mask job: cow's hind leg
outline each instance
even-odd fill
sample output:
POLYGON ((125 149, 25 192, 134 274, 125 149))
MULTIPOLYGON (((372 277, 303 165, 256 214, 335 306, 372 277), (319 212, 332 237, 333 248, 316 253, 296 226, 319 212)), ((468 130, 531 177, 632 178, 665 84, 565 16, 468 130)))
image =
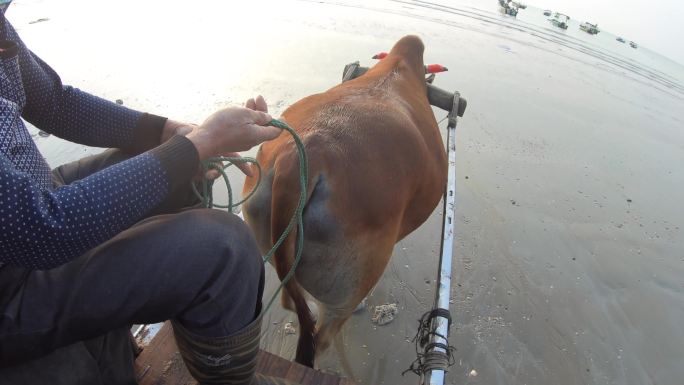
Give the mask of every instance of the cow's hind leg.
POLYGON ((316 328, 315 340, 316 350, 317 353, 325 351, 334 340, 335 337, 339 332, 343 325, 352 314, 355 307, 339 309, 332 309, 324 305, 319 304, 319 309, 320 311, 316 328))
POLYGON ((371 236, 372 241, 367 241, 362 243, 357 240, 348 240, 346 244, 361 245, 348 248, 348 250, 361 250, 361 252, 347 254, 345 264, 338 264, 336 271, 327 277, 327 281, 332 281, 338 283, 333 289, 343 289, 327 291, 327 295, 318 296, 318 317, 315 336, 316 352, 321 353, 328 348, 343 325, 378 282, 390 258, 394 243, 392 236, 385 236, 385 240, 380 236, 371 236), (367 261, 374 261, 368 264, 367 261))
POLYGON ((295 361, 303 365, 308 366, 313 368, 314 362, 315 350, 316 350, 314 337, 315 329, 315 320, 311 313, 300 286, 299 286, 294 278, 286 284, 286 289, 294 305, 297 315, 299 323, 299 336, 296 354, 295 361))
MULTIPOLYGON (((318 320, 318 304, 316 300, 307 292, 300 287, 306 300, 308 306, 312 315, 314 322, 318 320)), ((293 312, 297 312, 294 302, 286 290, 281 290, 281 306, 285 309, 293 312)))
POLYGON ((354 379, 355 375, 353 372, 344 348, 340 331, 342 327, 354 311, 355 306, 351 305, 344 309, 337 309, 333 310, 319 303, 319 313, 317 325, 317 330, 315 335, 316 353, 317 359, 333 342, 339 357, 340 362, 344 371, 350 377, 354 379))
POLYGON ((344 346, 343 333, 338 333, 334 338, 334 343, 340 362, 342 368, 349 378, 350 377, 353 381, 359 382, 355 379, 357 378, 352 368, 346 353, 344 346))
POLYGON ((281 293, 281 305, 284 309, 289 310, 293 312, 296 312, 296 308, 294 302, 291 297, 288 293, 287 290, 282 290, 281 293))
MULTIPOLYGON (((313 368, 315 351, 315 342, 314 338, 315 326, 315 322, 305 298, 304 292, 294 275, 290 279, 284 286, 284 290, 287 294, 283 293, 281 300, 294 306, 294 310, 297 314, 299 325, 299 336, 295 361, 299 363, 313 368)), ((284 280, 290 268, 284 257, 277 255, 275 259, 275 267, 281 281, 284 280)), ((288 248, 287 242, 283 247, 288 248)))

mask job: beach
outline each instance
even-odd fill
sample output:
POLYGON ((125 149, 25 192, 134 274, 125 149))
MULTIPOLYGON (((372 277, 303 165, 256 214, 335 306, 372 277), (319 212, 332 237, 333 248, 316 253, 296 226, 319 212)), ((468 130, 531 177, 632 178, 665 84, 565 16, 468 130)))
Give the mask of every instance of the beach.
MULTIPOLYGON (((344 65, 359 60, 365 66, 373 65, 372 55, 387 50, 403 35, 416 34, 425 41, 425 62, 445 65, 450 71, 436 75, 435 86, 458 92, 468 100, 468 109, 457 125, 456 238, 452 269, 451 344, 457 349, 447 379, 450 384, 681 384, 684 377, 684 220, 684 67, 642 47, 635 49, 616 41, 610 30, 593 36, 579 30, 575 19, 566 32, 553 27, 539 9, 529 6, 514 18, 500 13, 496 1, 334 1, 224 2, 130 1, 111 2, 16 0, 6 14, 28 46, 60 74, 63 82, 139 110, 197 123, 218 108, 243 103, 247 98, 263 94, 274 117, 302 97, 327 90, 340 82, 344 65)), ((367 307, 349 319, 340 336, 339 353, 334 346, 316 362, 322 370, 353 376, 363 384, 416 384, 413 373, 402 374, 416 357, 413 340, 420 316, 433 306, 439 256, 441 205, 420 228, 396 245, 389 267, 367 300, 367 307), (397 304, 396 318, 384 326, 371 322, 375 306, 397 304), (353 372, 344 371, 345 359, 353 372)), ((276 305, 265 317, 263 349, 292 360, 298 336, 286 332, 285 325, 297 317, 276 305)), ((30 129, 51 167, 102 151, 39 135, 37 128, 30 129)), ((265 299, 269 299, 279 281, 269 266, 265 299)), ((232 188, 241 192, 243 177, 230 168, 232 188)), ((447 113, 434 109, 439 122, 447 113)), ((226 195, 218 188, 218 200, 226 195)))

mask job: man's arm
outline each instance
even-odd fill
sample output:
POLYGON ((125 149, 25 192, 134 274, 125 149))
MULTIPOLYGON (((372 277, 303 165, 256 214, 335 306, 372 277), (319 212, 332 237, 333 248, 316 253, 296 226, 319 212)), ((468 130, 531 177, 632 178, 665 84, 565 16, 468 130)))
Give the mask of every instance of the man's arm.
POLYGON ((0 152, 0 262, 37 269, 48 269, 65 263, 107 240, 142 219, 152 209, 165 199, 168 193, 188 183, 198 168, 199 160, 234 152, 247 150, 264 141, 276 138, 282 132, 277 127, 265 126, 272 118, 266 113, 245 108, 228 108, 212 114, 202 125, 194 127, 187 137, 176 135, 158 147, 52 191, 42 188, 26 173, 19 170, 0 152))
POLYGON ((44 190, 27 174, 17 170, 7 158, 0 154, 0 200, 2 208, 0 214, 0 262, 35 269, 48 269, 66 263, 131 226, 166 198, 169 191, 188 183, 198 167, 198 153, 193 143, 185 137, 175 136, 161 146, 100 171, 80 180, 52 191, 44 190))

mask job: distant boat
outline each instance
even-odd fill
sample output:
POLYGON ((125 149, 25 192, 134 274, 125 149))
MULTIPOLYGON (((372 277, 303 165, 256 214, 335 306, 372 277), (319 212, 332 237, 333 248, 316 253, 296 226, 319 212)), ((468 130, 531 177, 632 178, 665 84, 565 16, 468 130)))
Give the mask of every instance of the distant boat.
POLYGON ((518 12, 518 9, 514 7, 505 7, 504 9, 504 13, 509 15, 512 16, 517 16, 518 12))
POLYGON ((501 11, 505 14, 512 16, 517 16, 518 10, 518 4, 510 1, 511 0, 499 0, 499 3, 501 7, 501 11))
POLYGON ((632 48, 636 49, 638 47, 636 43, 632 41, 629 42, 631 43, 629 43, 632 48))
POLYGON ((598 28, 597 24, 592 24, 588 22, 585 22, 580 25, 580 29, 590 34, 594 35, 599 33, 600 31, 598 28))
POLYGON ((616 39, 618 42, 624 43, 627 41, 623 38, 618 36, 616 39))
POLYGON ((552 11, 550 10, 544 10, 543 14, 546 16, 550 16, 552 13, 552 11))
POLYGON ((527 7, 527 5, 522 3, 513 1, 513 2, 510 3, 520 9, 526 9, 527 7))
POLYGON ((556 12, 553 18, 549 19, 553 25, 558 27, 562 29, 566 29, 568 28, 568 24, 570 19, 569 16, 556 12))

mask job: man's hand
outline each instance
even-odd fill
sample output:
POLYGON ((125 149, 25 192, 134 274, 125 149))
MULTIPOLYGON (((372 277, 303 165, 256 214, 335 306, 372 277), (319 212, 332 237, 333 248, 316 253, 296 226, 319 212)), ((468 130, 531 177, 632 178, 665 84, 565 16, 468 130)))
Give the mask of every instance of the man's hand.
MULTIPOLYGON (((236 107, 231 107, 220 110, 210 116, 199 126, 195 126, 187 136, 196 147, 199 154, 200 160, 218 156, 240 156, 235 153, 245 151, 265 141, 274 139, 281 133, 281 129, 271 126, 264 126, 273 119, 267 112, 266 103, 260 95, 256 99, 249 99, 246 104, 246 108, 236 107)), ((247 163, 241 168, 246 175, 251 175, 251 168, 247 163)))
MULTIPOLYGON (((163 143, 175 135, 180 135, 187 136, 197 147, 197 143, 188 135, 194 130, 198 130, 201 128, 195 124, 181 122, 168 119, 163 128, 161 142, 163 143)), ((268 111, 267 105, 263 97, 259 95, 258 97, 249 99, 245 104, 246 109, 267 113, 268 111)), ((215 156, 236 157, 241 157, 237 152, 242 150, 222 152, 218 154, 206 156, 198 149, 200 156, 200 160, 215 156)), ((248 163, 236 163, 236 165, 246 176, 253 176, 252 166, 248 163)), ((207 119, 206 123, 217 115, 222 115, 225 119, 227 115, 233 115, 238 112, 228 112, 229 108, 217 112, 207 119)), ((221 174, 216 170, 209 170, 204 177, 211 180, 217 179, 221 174)), ((275 127, 268 127, 266 130, 279 133, 281 129, 275 129, 275 127)), ((268 138, 251 145, 249 148, 264 141, 269 140, 268 138)), ((271 120, 270 115, 265 115, 269 117, 266 123, 271 120)), ((234 110, 246 110, 241 108, 237 108, 234 110)), ((234 131, 232 126, 227 129, 234 131)), ((224 122, 230 125, 233 122, 224 122)), ((264 126, 259 129, 264 129, 264 126)), ((241 129, 237 128, 238 132, 241 129)), ((254 120, 252 116, 250 119, 254 120)))

